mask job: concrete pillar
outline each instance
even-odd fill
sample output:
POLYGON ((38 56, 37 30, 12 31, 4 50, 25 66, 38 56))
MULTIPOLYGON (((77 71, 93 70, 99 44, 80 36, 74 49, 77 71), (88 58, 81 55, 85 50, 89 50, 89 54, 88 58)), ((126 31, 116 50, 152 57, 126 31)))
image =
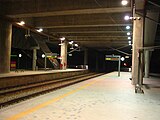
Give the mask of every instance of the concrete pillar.
POLYGON ((140 16, 134 12, 133 15, 133 16, 137 18, 138 17, 142 18, 140 19, 133 20, 133 43, 132 50, 133 48, 132 55, 132 84, 139 84, 142 79, 143 75, 142 77, 143 72, 142 63, 144 62, 140 61, 142 62, 139 61, 142 60, 143 54, 142 56, 142 51, 139 49, 143 47, 143 27, 144 19, 140 16))
POLYGON ((11 46, 12 30, 12 24, 3 20, 0 20, 0 73, 9 73, 10 71, 10 60, 11 50, 11 46))
POLYGON ((35 47, 33 50, 33 57, 32 66, 32 70, 35 71, 36 70, 36 66, 37 56, 37 49, 35 47))
POLYGON ((65 70, 66 68, 67 70, 67 41, 64 41, 62 45, 61 46, 61 69, 65 70))
POLYGON ((88 66, 88 49, 85 49, 84 52, 84 66, 86 67, 87 64, 88 66))
POLYGON ((150 60, 150 51, 149 50, 145 50, 145 77, 148 78, 149 78, 149 74, 150 60))

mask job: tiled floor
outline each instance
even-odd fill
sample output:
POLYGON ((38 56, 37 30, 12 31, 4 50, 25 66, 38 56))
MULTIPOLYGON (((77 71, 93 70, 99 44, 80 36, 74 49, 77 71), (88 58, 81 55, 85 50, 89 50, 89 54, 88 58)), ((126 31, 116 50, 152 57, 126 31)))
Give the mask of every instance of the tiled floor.
MULTIPOLYGON (((156 87, 149 86, 150 89, 145 89, 149 87, 143 87, 145 94, 134 94, 134 86, 131 85, 130 77, 130 73, 124 72, 121 73, 121 77, 117 77, 117 72, 112 73, 106 74, 102 76, 98 77, 64 88, 60 89, 44 95, 13 105, 6 108, 0 109, 0 120, 160 120, 160 87, 156 87)), ((151 83, 149 79, 145 80, 146 84, 151 83)), ((156 82, 156 85, 160 84, 156 82)))

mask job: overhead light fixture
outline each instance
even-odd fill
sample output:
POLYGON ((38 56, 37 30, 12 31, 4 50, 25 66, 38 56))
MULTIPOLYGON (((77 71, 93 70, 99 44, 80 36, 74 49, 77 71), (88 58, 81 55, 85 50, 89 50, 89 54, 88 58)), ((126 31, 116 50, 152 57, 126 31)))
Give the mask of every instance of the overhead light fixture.
POLYGON ((16 24, 23 26, 25 23, 24 21, 21 21, 16 24))
POLYGON ((63 41, 65 40, 65 37, 61 37, 60 40, 63 41))
POLYGON ((76 47, 78 47, 78 44, 75 44, 76 47))
POLYGON ((42 58, 45 58, 45 54, 42 54, 42 58))
POLYGON ((128 40, 132 39, 130 38, 132 37, 128 37, 128 40))
POLYGON ((124 7, 125 6, 128 4, 128 1, 126 0, 122 0, 121 3, 124 7))
POLYGON ((130 26, 126 26, 127 31, 129 28, 130 30, 130 26))
POLYGON ((73 41, 70 41, 69 43, 70 45, 73 44, 73 41))
POLYGON ((36 31, 38 32, 42 32, 44 30, 41 28, 36 31))
POLYGON ((126 59, 123 57, 121 57, 121 61, 124 61, 126 59))
POLYGON ((17 56, 21 58, 22 56, 22 54, 20 54, 17 56))
POLYGON ((130 18, 127 14, 124 18, 124 20, 129 20, 130 18))
POLYGON ((127 35, 131 35, 131 33, 129 32, 127 32, 127 35))

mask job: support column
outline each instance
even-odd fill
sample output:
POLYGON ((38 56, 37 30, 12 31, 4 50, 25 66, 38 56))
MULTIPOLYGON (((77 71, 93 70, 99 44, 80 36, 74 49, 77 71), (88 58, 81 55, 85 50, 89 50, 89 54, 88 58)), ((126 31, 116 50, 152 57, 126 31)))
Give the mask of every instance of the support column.
POLYGON ((88 49, 85 49, 84 52, 84 65, 85 69, 87 69, 88 63, 88 49))
MULTIPOLYGON (((144 57, 140 54, 143 52, 139 49, 143 47, 143 27, 144 19, 140 16, 134 12, 133 15, 135 18, 136 16, 136 20, 133 20, 133 44, 132 48, 133 46, 132 50, 133 48, 132 55, 132 84, 137 84, 142 83, 143 75, 142 77, 143 72, 142 63, 144 62, 140 61, 142 62, 139 61, 143 59, 141 58, 144 57), (137 18, 140 17, 140 19, 137 18)), ((135 12, 135 7, 134 10, 135 12)))
POLYGON ((37 56, 37 50, 40 48, 38 47, 34 47, 32 48, 33 50, 33 55, 32 66, 32 70, 35 71, 36 70, 36 66, 37 56))
POLYGON ((145 50, 145 77, 148 78, 149 78, 149 73, 150 59, 150 51, 149 50, 145 50))
POLYGON ((36 70, 36 66, 37 54, 37 49, 35 47, 33 50, 33 57, 32 66, 32 70, 35 71, 36 70))
POLYGON ((61 69, 66 70, 67 68, 67 41, 64 41, 61 46, 61 69))
POLYGON ((10 71, 10 63, 11 47, 12 31, 12 24, 3 20, 0 20, 0 73, 9 73, 10 71))

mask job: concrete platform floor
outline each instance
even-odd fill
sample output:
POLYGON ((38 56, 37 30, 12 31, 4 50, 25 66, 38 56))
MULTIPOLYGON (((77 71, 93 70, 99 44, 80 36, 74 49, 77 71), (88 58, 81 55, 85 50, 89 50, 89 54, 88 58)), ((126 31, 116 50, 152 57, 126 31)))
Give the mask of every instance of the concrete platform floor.
POLYGON ((0 120, 160 120, 160 87, 150 87, 150 89, 144 87, 144 94, 134 94, 134 86, 131 85, 130 77, 130 73, 126 72, 121 72, 121 77, 117 77, 117 71, 112 73, 106 74, 102 76, 98 77, 67 87, 63 88, 35 98, 4 108, 0 109, 0 120))
POLYGON ((86 70, 84 69, 67 69, 65 70, 45 70, 47 71, 43 70, 32 71, 30 70, 31 71, 27 70, 21 71, 19 70, 18 72, 12 71, 9 73, 2 73, 4 74, 0 73, 0 78, 3 77, 19 76, 29 75, 40 74, 54 73, 61 72, 65 72, 69 71, 67 72, 72 71, 77 71, 86 70))

